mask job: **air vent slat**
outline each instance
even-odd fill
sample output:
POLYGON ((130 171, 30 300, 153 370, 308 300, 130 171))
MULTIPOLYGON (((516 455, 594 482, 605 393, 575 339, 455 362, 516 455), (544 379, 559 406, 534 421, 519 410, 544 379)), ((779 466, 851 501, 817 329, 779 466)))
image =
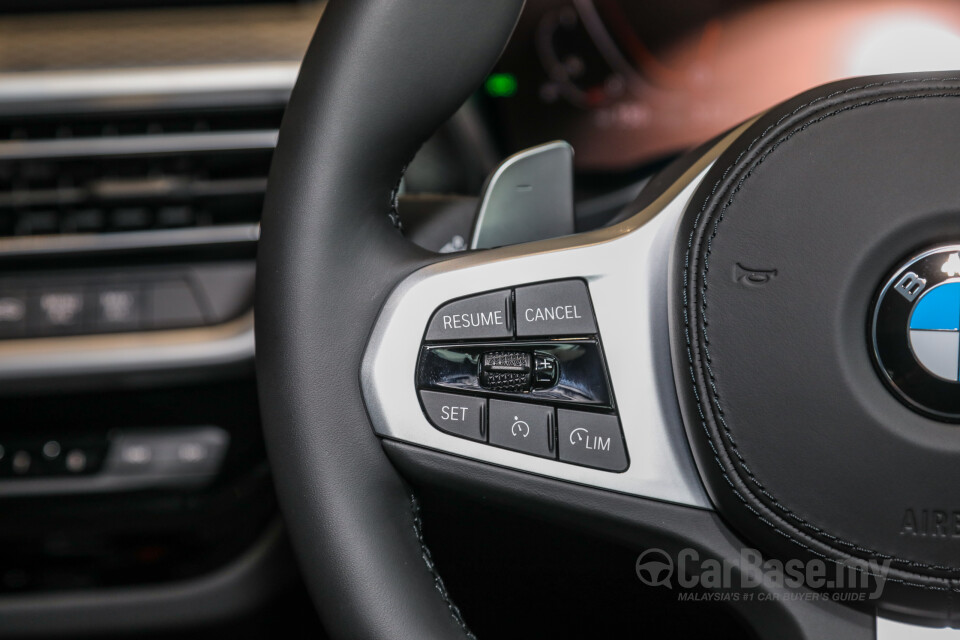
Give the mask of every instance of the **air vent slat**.
POLYGON ((143 113, 102 113, 19 118, 16 122, 0 121, 0 237, 63 234, 124 232, 174 228, 258 223, 266 179, 283 107, 276 107, 143 113))
POLYGON ((277 131, 252 131, 247 132, 194 133, 190 134, 161 134, 138 136, 122 136, 98 138, 78 138, 45 140, 9 141, 0 141, 0 161, 70 159, 109 156, 131 156, 228 151, 255 151, 275 148, 277 131))

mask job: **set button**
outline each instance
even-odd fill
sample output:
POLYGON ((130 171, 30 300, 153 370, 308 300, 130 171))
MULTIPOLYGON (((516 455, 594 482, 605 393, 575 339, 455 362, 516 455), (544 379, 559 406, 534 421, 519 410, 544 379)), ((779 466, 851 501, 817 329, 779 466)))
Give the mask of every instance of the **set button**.
POLYGON ((483 414, 486 402, 481 398, 429 391, 422 391, 420 395, 426 414, 433 425, 444 432, 470 439, 482 441, 486 440, 485 423, 483 414))

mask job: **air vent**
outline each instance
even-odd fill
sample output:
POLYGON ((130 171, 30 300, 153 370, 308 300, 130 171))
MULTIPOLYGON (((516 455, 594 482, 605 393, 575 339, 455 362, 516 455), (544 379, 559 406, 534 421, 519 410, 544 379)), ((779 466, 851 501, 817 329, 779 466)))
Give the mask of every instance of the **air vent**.
POLYGON ((75 113, 68 116, 41 116, 0 121, 0 237, 121 232, 258 223, 269 164, 283 110, 279 107, 128 113, 75 113))

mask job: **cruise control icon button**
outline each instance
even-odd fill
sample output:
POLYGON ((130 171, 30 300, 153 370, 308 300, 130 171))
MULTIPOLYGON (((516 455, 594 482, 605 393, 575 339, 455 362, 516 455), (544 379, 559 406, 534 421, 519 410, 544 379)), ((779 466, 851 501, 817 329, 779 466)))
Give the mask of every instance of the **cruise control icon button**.
POLYGON ((514 416, 514 422, 511 426, 511 435, 515 437, 521 437, 525 438, 529 436, 530 432, 529 424, 525 421, 520 419, 519 416, 514 416))
POLYGON ((428 418, 433 425, 442 431, 455 435, 479 441, 486 441, 486 433, 484 417, 485 400, 481 398, 429 391, 420 391, 421 399, 428 418))
POLYGON ((549 407, 524 403, 495 400, 490 400, 489 422, 490 444, 538 456, 554 458, 556 449, 553 437, 553 409, 549 407))
POLYGON ((611 471, 624 471, 627 467, 627 458, 620 430, 619 419, 615 416, 562 409, 558 409, 558 418, 559 460, 566 462, 611 471))
POLYGON ((516 288, 517 337, 585 335, 598 333, 589 296, 585 283, 579 280, 563 281, 516 288))
POLYGON ((474 339, 509 338, 513 335, 512 320, 510 310, 510 290, 503 290, 462 299, 446 304, 434 313, 427 330, 426 341, 440 341, 474 339))

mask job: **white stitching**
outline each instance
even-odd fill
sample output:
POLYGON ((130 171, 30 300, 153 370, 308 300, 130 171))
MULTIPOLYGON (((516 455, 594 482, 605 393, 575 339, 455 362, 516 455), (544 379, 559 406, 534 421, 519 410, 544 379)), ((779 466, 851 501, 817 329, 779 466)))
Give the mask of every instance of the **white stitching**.
MULTIPOLYGON (((729 445, 723 448, 737 457, 739 465, 761 493, 789 518, 820 536, 860 553, 871 554, 873 558, 889 559, 908 566, 953 572, 960 570, 955 567, 922 563, 880 553, 829 534, 792 512, 770 493, 748 467, 724 418, 709 352, 709 338, 707 334, 707 280, 712 243, 719 231, 719 225, 737 193, 759 165, 787 139, 834 115, 859 108, 892 101, 934 97, 960 97, 960 93, 927 93, 920 95, 902 95, 867 101, 838 108, 805 123, 774 142, 751 166, 741 178, 716 217, 711 235, 706 241, 706 250, 702 256, 701 287, 699 291, 701 312, 702 358, 701 365, 709 377, 715 418, 722 428, 729 445)), ((794 543, 819 556, 826 557, 760 514, 737 489, 717 451, 704 411, 703 400, 696 386, 697 379, 690 327, 690 301, 688 297, 691 261, 694 239, 702 218, 728 176, 757 144, 783 122, 812 105, 834 97, 865 89, 931 81, 960 81, 960 78, 926 78, 868 84, 850 88, 815 98, 781 117, 752 140, 749 144, 724 171, 711 190, 694 220, 687 244, 685 255, 682 296, 683 304, 684 330, 690 377, 702 427, 724 478, 738 498, 760 520, 794 543)), ((941 587, 892 578, 886 578, 891 581, 931 590, 960 592, 956 580, 947 580, 953 587, 941 587)), ((946 89, 957 91, 956 87, 930 87, 923 90, 928 92, 946 89)), ((705 243, 701 235, 700 248, 705 243)), ((839 560, 827 558, 839 565, 839 560)))

